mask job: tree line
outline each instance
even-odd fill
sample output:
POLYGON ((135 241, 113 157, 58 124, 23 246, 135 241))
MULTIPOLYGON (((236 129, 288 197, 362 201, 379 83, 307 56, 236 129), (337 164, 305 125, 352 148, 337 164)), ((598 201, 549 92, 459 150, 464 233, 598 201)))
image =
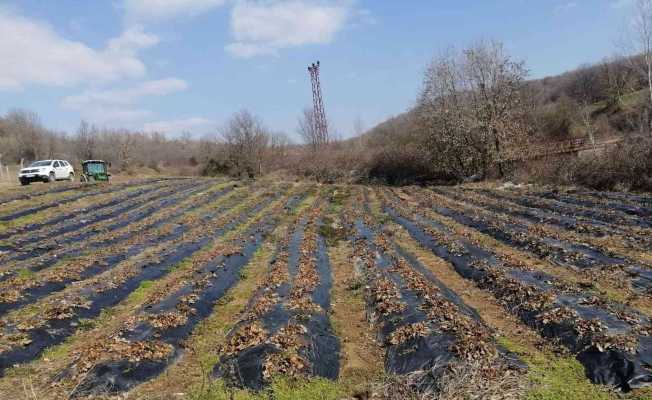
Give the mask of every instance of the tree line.
POLYGON ((246 110, 235 113, 213 136, 199 139, 186 134, 179 138, 166 138, 163 134, 100 128, 82 121, 76 132, 69 135, 45 129, 36 114, 26 111, 12 111, 0 119, 0 151, 4 164, 43 158, 65 158, 73 161, 100 158, 113 163, 119 170, 130 171, 145 168, 160 170, 175 168, 176 172, 216 174, 250 177, 271 173, 329 181, 380 181, 392 184, 428 182, 442 183, 493 178, 525 179, 559 183, 577 183, 611 188, 624 182, 631 188, 646 188, 651 180, 650 141, 652 121, 652 22, 652 0, 636 0, 636 22, 632 27, 628 53, 554 77, 532 80, 524 62, 511 56, 500 42, 485 40, 473 43, 461 49, 449 49, 435 56, 425 70, 421 88, 411 109, 365 132, 356 124, 357 137, 345 140, 321 135, 310 107, 302 110, 295 130, 303 143, 293 143, 288 134, 273 131, 258 117, 246 110), (540 144, 575 138, 587 138, 593 143, 612 136, 631 138, 618 147, 585 159, 546 159, 516 164, 505 155, 512 151, 526 152, 540 144))
POLYGON ((209 157, 215 150, 213 140, 206 139, 196 140, 186 134, 179 138, 171 139, 160 133, 150 133, 130 131, 125 129, 114 129, 102 128, 82 121, 75 133, 69 134, 48 129, 42 123, 36 113, 24 110, 12 110, 0 119, 0 161, 5 164, 24 164, 41 159, 66 159, 77 165, 83 160, 94 159, 102 159, 111 163, 116 170, 135 173, 139 169, 159 170, 167 168, 185 169, 190 173, 199 166, 201 160, 209 157))

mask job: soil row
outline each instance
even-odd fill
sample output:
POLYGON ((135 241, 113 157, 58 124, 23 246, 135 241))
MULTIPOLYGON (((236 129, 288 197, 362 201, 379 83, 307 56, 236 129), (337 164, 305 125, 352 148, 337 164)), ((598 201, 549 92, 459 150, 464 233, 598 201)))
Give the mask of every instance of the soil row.
MULTIPOLYGON (((2 330, 0 340, 0 372, 14 364, 29 361, 36 357, 47 347, 58 344, 74 333, 81 319, 91 319, 97 317, 104 308, 112 307, 125 298, 145 281, 155 281, 166 275, 177 265, 261 210, 288 190, 287 187, 264 192, 261 196, 253 196, 242 204, 228 213, 201 222, 199 229, 129 259, 108 271, 93 278, 71 287, 56 295, 47 297, 33 306, 8 314, 2 321, 2 330)), ((195 217, 193 222, 198 223, 200 218, 195 217)))
POLYGON ((5 252, 0 261, 4 265, 9 265, 13 262, 28 260, 51 254, 56 250, 63 248, 67 249, 86 242, 93 237, 101 233, 122 228, 152 215, 167 204, 174 204, 187 196, 194 194, 209 187, 208 183, 197 186, 159 189, 155 191, 117 204, 107 209, 82 215, 60 222, 55 225, 45 227, 19 235, 5 241, 5 252))
POLYGON ((431 209, 440 215, 450 218, 460 224, 470 227, 503 243, 523 251, 531 253, 539 258, 548 260, 557 265, 563 266, 588 275, 593 271, 603 275, 607 273, 623 282, 623 286, 628 286, 633 290, 643 294, 652 292, 652 268, 621 255, 615 254, 608 249, 584 243, 569 240, 562 234, 553 230, 544 230, 538 225, 527 222, 510 217, 497 215, 478 208, 465 206, 463 202, 456 202, 439 195, 426 192, 421 192, 415 196, 426 209, 431 209))
POLYGON ((319 197, 314 203, 297 216, 294 226, 279 244, 276 255, 270 266, 269 276, 264 285, 258 288, 240 319, 230 331, 225 345, 219 350, 220 360, 214 367, 214 375, 225 379, 229 384, 259 390, 269 384, 278 376, 337 378, 339 370, 339 341, 333 331, 328 314, 330 307, 330 291, 332 280, 325 240, 318 234, 323 202, 319 197))
POLYGON ((125 318, 125 322, 114 332, 105 334, 105 339, 100 342, 89 343, 76 351, 72 362, 58 377, 67 382, 74 383, 73 397, 93 396, 126 391, 157 376, 184 352, 184 344, 196 325, 211 314, 214 306, 240 279, 240 272, 249 262, 264 241, 288 213, 301 202, 302 195, 291 196, 289 193, 269 203, 250 218, 242 219, 237 234, 222 237, 188 259, 185 268, 175 275, 175 279, 166 281, 150 294, 138 310, 125 318))
MULTIPOLYGON (((489 382, 502 382, 504 391, 514 390, 514 383, 525 366, 518 358, 496 344, 491 330, 484 324, 476 311, 467 305, 424 267, 410 253, 396 245, 379 227, 368 212, 362 213, 353 211, 347 218, 353 226, 353 240, 356 274, 365 286, 369 321, 376 330, 378 340, 385 349, 385 368, 387 372, 405 377, 409 386, 419 393, 426 395, 436 395, 448 389, 455 375, 463 374, 465 378, 476 383, 478 392, 489 382)), ((359 201, 368 204, 362 196, 359 201)))
POLYGON ((587 374, 593 382, 615 386, 625 390, 650 385, 652 373, 647 366, 652 353, 651 326, 647 317, 623 305, 606 303, 593 296, 587 296, 581 288, 567 282, 561 282, 531 266, 515 262, 491 249, 455 234, 449 227, 426 218, 386 192, 381 190, 380 195, 385 211, 417 241, 436 255, 450 263, 461 276, 474 282, 481 288, 490 292, 505 306, 506 310, 515 314, 526 324, 577 356, 578 360, 584 365, 587 374))
MULTIPOLYGON (((142 227, 130 226, 128 231, 109 245, 101 239, 95 242, 86 242, 83 248, 84 254, 80 255, 81 250, 69 250, 64 254, 67 258, 63 261, 59 261, 61 254, 36 263, 19 265, 19 273, 8 271, 3 275, 12 277, 0 283, 0 315, 17 308, 34 302, 41 298, 64 289, 69 285, 92 277, 110 270, 123 261, 140 253, 149 248, 179 239, 183 235, 192 233, 192 225, 181 221, 174 223, 173 218, 178 219, 186 212, 201 205, 210 206, 212 201, 218 200, 227 193, 224 189, 201 197, 179 209, 165 214, 161 218, 142 227), (24 274, 25 270, 36 274, 24 274), (162 226, 170 223, 174 225, 162 226)), ((207 211, 200 216, 202 220, 212 219, 230 210, 245 198, 246 192, 239 196, 232 196, 220 207, 211 211, 207 211)))

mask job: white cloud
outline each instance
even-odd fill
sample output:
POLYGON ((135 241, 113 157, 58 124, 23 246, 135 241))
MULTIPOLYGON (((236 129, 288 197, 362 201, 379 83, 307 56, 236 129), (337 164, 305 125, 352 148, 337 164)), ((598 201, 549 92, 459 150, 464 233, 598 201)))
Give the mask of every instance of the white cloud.
POLYGON ((197 117, 192 117, 192 118, 172 120, 152 122, 144 124, 143 129, 146 132, 157 132, 167 134, 180 134, 185 132, 196 133, 207 133, 216 129, 216 125, 215 122, 205 118, 197 117))
POLYGON ((91 83, 114 81, 118 79, 140 77, 145 74, 146 68, 142 61, 135 55, 138 50, 154 45, 159 40, 153 35, 147 34, 139 27, 128 30, 118 38, 111 40, 104 50, 95 50, 80 42, 66 39, 57 34, 49 25, 22 17, 0 9, 0 89, 19 89, 28 84, 35 84, 55 86, 67 86, 82 83, 91 83))
POLYGON ((174 78, 156 80, 143 82, 133 87, 125 89, 107 90, 102 91, 94 90, 88 91, 81 94, 67 97, 63 99, 62 104, 64 108, 76 110, 83 110, 86 108, 97 108, 109 106, 123 106, 133 104, 138 100, 144 97, 151 96, 161 96, 180 91, 186 90, 189 86, 185 81, 174 78))
POLYGON ((135 54, 138 50, 154 46, 159 43, 159 38, 155 35, 144 32, 144 28, 140 25, 135 25, 125 30, 119 37, 110 40, 107 47, 107 51, 116 54, 135 54))
POLYGON ((162 96, 187 89, 188 85, 185 81, 173 78, 146 81, 129 88, 108 90, 90 90, 77 95, 65 97, 61 104, 63 108, 78 111, 83 118, 95 123, 113 126, 125 126, 138 127, 144 120, 154 117, 154 112, 138 108, 137 103, 144 98, 152 96, 162 96))
POLYGON ((247 58, 259 55, 265 55, 276 54, 280 49, 309 44, 322 44, 331 42, 336 34, 353 15, 352 2, 348 1, 344 2, 327 3, 304 0, 282 0, 259 2, 244 0, 236 3, 232 11, 231 20, 231 32, 235 42, 226 46, 226 50, 235 56, 247 58))
POLYGON ((227 0, 124 0, 123 6, 125 10, 128 20, 132 22, 144 22, 161 21, 173 19, 177 17, 192 17, 220 6, 224 4, 227 0))

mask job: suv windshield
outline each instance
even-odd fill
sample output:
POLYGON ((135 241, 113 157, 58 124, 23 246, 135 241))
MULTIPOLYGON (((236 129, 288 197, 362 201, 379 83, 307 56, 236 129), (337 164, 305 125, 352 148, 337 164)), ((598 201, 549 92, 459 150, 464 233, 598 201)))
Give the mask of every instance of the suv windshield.
POLYGON ((33 163, 28 166, 30 167, 42 167, 51 165, 52 161, 36 161, 38 162, 33 162, 33 163))

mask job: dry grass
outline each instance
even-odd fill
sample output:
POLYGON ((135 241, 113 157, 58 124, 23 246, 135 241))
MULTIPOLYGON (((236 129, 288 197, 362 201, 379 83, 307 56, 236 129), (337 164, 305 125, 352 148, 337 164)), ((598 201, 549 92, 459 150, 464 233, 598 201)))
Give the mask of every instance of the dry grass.
POLYGON ((367 393, 371 390, 369 382, 377 380, 383 376, 383 351, 375 340, 366 317, 365 306, 362 287, 355 284, 356 280, 353 268, 352 249, 349 243, 343 241, 336 247, 331 248, 329 254, 333 271, 332 305, 333 309, 331 320, 338 336, 341 340, 340 375, 340 380, 347 382, 352 395, 367 393))

